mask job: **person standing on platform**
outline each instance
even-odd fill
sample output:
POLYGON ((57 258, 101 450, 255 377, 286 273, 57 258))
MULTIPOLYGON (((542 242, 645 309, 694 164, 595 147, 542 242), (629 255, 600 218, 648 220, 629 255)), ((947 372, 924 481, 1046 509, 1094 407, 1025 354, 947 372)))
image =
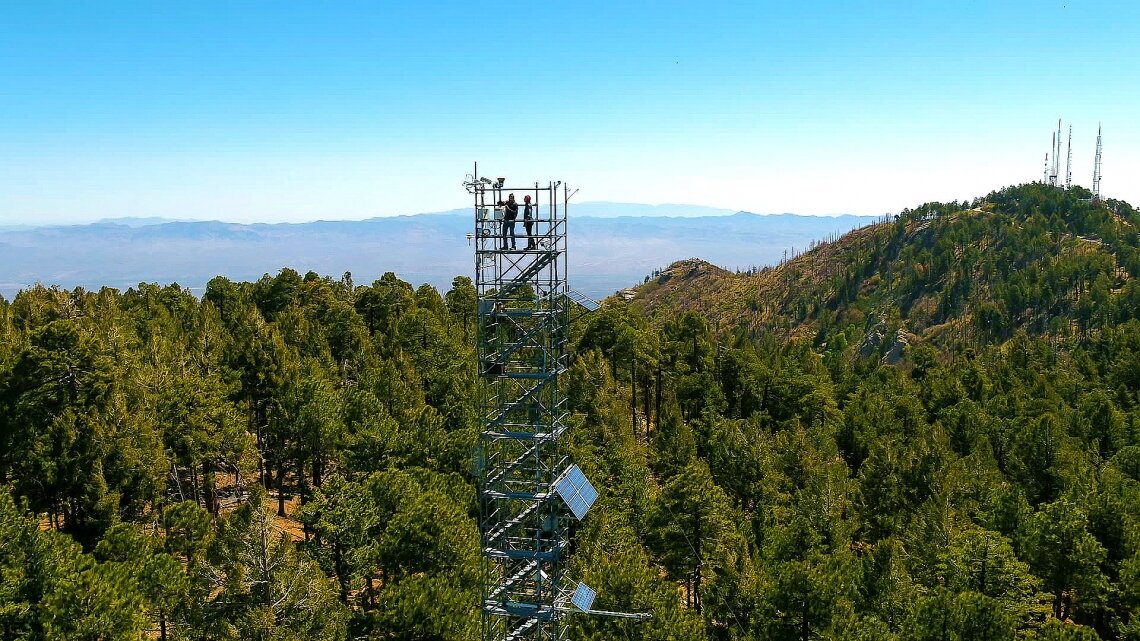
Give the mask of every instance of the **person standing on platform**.
POLYGON ((504 205, 503 222, 503 250, 507 249, 509 239, 510 249, 516 249, 515 223, 518 215, 518 204, 515 199, 515 195, 513 193, 509 195, 508 200, 504 205))
POLYGON ((527 250, 535 249, 537 245, 534 240, 533 233, 533 206, 531 202, 531 196, 527 195, 524 198, 524 226, 527 238, 527 250))

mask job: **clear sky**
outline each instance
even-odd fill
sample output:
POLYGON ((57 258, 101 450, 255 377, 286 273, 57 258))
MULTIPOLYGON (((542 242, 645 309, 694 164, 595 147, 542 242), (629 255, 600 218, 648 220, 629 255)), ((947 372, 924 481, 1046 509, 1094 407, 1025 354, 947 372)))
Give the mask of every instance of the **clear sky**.
POLYGON ((259 221, 359 218, 450 209, 468 204, 460 183, 472 164, 520 182, 562 179, 581 189, 580 200, 699 204, 758 212, 879 214, 926 202, 972 197, 1011 183, 1039 180, 1058 116, 1074 126, 1073 182, 1090 186, 1097 122, 1105 126, 1103 193, 1140 205, 1140 2, 736 2, 399 3, 395 2, 0 2, 0 224, 86 221, 115 216, 157 216, 259 221))

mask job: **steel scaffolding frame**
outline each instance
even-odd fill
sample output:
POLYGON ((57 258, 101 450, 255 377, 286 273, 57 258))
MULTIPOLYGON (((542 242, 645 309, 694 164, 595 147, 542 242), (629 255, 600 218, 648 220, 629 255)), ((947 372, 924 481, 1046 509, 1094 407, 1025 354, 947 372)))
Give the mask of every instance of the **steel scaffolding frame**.
POLYGON ((571 301, 568 297, 566 229, 567 187, 558 181, 518 188, 504 187, 503 183, 475 175, 465 184, 475 199, 475 284, 478 296, 477 354, 481 379, 478 405, 482 422, 477 466, 479 474, 480 521, 483 562, 482 631, 483 641, 564 640, 566 634, 560 618, 576 585, 566 583, 562 558, 569 545, 569 513, 553 488, 570 463, 559 441, 567 429, 568 410, 566 380, 571 301), (527 238, 525 249, 505 235, 502 204, 512 192, 518 200, 517 239, 527 238), (523 196, 532 198, 531 235, 525 236, 523 196))

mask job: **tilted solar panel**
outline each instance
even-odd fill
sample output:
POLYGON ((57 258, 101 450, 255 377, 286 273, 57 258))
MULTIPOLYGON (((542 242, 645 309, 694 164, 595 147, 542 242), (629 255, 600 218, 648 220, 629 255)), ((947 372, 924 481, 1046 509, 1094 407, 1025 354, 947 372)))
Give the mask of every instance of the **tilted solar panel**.
POLYGON ((572 603, 578 608, 584 612, 589 612, 596 597, 596 591, 587 586, 586 584, 579 582, 577 587, 571 599, 572 603))
POLYGON ((598 493, 579 468, 575 465, 571 465, 555 485, 555 489, 578 520, 582 520, 598 497, 598 493))

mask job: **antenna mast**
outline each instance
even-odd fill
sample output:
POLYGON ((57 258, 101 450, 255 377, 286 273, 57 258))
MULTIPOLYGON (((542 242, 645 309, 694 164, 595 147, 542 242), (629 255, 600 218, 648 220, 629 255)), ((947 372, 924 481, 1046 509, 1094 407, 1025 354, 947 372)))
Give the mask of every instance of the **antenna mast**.
POLYGON ((1051 146, 1053 154, 1053 160, 1048 183, 1052 186, 1058 186, 1059 172, 1059 161, 1061 142, 1061 118, 1058 121, 1058 128, 1052 139, 1053 141, 1051 146))
POLYGON ((1068 153, 1067 159, 1065 189, 1069 191, 1072 181, 1072 173, 1071 169, 1072 159, 1072 127, 1070 124, 1067 149, 1068 153))
MULTIPOLYGON (((1052 166, 1056 164, 1055 157, 1053 163, 1047 168, 1048 178, 1048 183, 1051 187, 1056 185, 1057 172, 1052 166)), ((1050 155, 1056 147, 1056 133, 1053 133, 1051 138, 1050 155)))
POLYGON ((1101 127, 1098 122, 1098 131, 1096 147, 1092 193, 1092 197, 1093 201, 1099 201, 1101 196, 1100 192, 1101 172, 1102 148, 1101 127))

